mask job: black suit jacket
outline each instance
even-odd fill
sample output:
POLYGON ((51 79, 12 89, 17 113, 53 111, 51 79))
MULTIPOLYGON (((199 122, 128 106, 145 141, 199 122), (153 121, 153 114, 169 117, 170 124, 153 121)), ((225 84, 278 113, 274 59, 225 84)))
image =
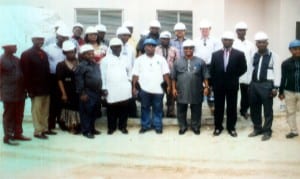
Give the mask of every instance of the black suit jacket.
POLYGON ((244 53, 238 50, 232 48, 230 54, 226 71, 225 73, 224 66, 224 50, 222 49, 213 53, 212 55, 212 59, 211 63, 210 70, 211 79, 214 90, 221 90, 225 89, 234 90, 238 90, 239 81, 239 77, 246 72, 247 68, 246 60, 245 57, 244 53))

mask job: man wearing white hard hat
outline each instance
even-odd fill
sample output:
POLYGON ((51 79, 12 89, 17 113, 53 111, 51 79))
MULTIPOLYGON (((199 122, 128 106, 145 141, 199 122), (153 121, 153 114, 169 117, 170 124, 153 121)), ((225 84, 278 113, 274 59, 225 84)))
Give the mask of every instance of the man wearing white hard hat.
POLYGON ((160 42, 159 41, 159 37, 161 26, 160 22, 157 20, 152 20, 149 25, 149 34, 144 38, 142 38, 140 39, 136 48, 137 52, 137 56, 139 56, 145 53, 144 46, 144 42, 145 40, 150 38, 156 41, 156 43, 158 46, 160 42))
POLYGON ((186 40, 185 35, 186 31, 186 27, 185 24, 184 24, 180 22, 177 23, 176 23, 174 27, 174 31, 176 36, 175 38, 171 40, 171 46, 172 46, 176 47, 179 52, 180 57, 183 57, 184 56, 183 47, 183 45, 182 47, 184 41, 186 40))
POLYGON ((55 34, 48 38, 46 38, 43 46, 46 47, 51 44, 57 43, 55 42, 57 41, 56 34, 57 30, 61 27, 65 28, 67 26, 63 23, 65 22, 59 21, 57 21, 53 26, 54 32, 55 34))
MULTIPOLYGON (((162 31, 164 32, 160 33, 160 40, 161 44, 156 47, 155 52, 155 53, 160 55, 164 57, 167 62, 169 66, 170 72, 173 67, 173 63, 180 58, 180 56, 178 50, 174 47, 170 45, 171 33, 168 31, 162 31)), ((166 94, 167 96, 167 103, 166 101, 167 107, 167 117, 175 117, 175 100, 171 93, 170 94, 166 94)))
POLYGON ((213 133, 214 136, 219 136, 224 128, 223 127, 224 114, 225 104, 226 100, 226 115, 227 117, 226 128, 229 134, 233 137, 237 137, 237 133, 235 127, 237 120, 237 100, 239 85, 239 77, 245 73, 247 69, 246 59, 244 53, 236 49, 232 48, 232 46, 234 39, 234 33, 229 31, 223 33, 222 37, 223 49, 217 51, 212 54, 212 59, 210 69, 211 80, 213 88, 215 100, 215 108, 214 115, 215 125, 215 129, 213 133))
POLYGON ((32 34, 32 40, 33 46, 29 49, 23 52, 21 56, 21 65, 24 76, 25 89, 27 90, 28 95, 31 99, 31 109, 32 119, 34 127, 34 137, 41 139, 45 139, 49 138, 45 135, 48 130, 48 123, 50 100, 50 70, 47 53, 42 49, 44 42, 44 35, 40 33, 32 34))
POLYGON ((82 37, 84 26, 80 23, 75 23, 73 26, 73 30, 72 28, 73 33, 72 40, 77 43, 75 43, 77 48, 79 49, 79 46, 82 46, 85 42, 82 37))
POLYGON ((262 32, 257 32, 255 35, 255 39, 257 48, 257 52, 254 54, 252 61, 253 68, 252 77, 249 89, 250 93, 250 113, 252 121, 254 125, 254 130, 248 137, 254 137, 263 134, 262 141, 265 141, 270 139, 272 135, 272 128, 271 130, 273 119, 273 98, 277 96, 277 92, 280 85, 281 75, 281 62, 277 54, 272 51, 268 49, 268 37, 266 33, 262 32), (262 106, 264 109, 264 124, 262 121, 262 106))
POLYGON ((57 64, 65 59, 65 55, 63 53, 62 46, 63 42, 67 40, 71 37, 72 33, 67 29, 63 27, 59 27, 59 28, 56 33, 56 37, 57 39, 56 43, 52 44, 51 44, 45 48, 45 50, 48 56, 48 59, 50 67, 51 78, 50 87, 50 107, 49 112, 48 127, 49 129, 48 134, 53 135, 57 134, 56 133, 56 132, 51 131, 56 128, 56 122, 58 122, 60 117, 61 107, 60 98, 57 80, 56 75, 56 68, 57 64))
MULTIPOLYGON (((220 40, 219 40, 215 38, 210 35, 212 27, 211 22, 205 19, 203 19, 200 23, 199 27, 200 33, 200 37, 199 37, 194 40, 195 44, 195 46, 194 55, 204 60, 209 71, 210 68, 212 53, 222 48, 222 44, 221 44, 220 40)), ((214 113, 214 100, 213 93, 212 93, 205 99, 207 99, 207 103, 211 111, 211 113, 214 113)), ((209 78, 209 84, 211 88, 211 81, 209 78)))
POLYGON ((96 29, 98 33, 99 41, 100 45, 104 45, 108 47, 109 43, 109 41, 105 39, 105 37, 107 30, 106 26, 102 24, 99 24, 95 26, 96 29))
POLYGON ((76 47, 72 40, 67 40, 63 42, 62 50, 65 57, 64 61, 59 62, 56 67, 56 73, 58 85, 60 91, 59 95, 59 99, 61 103, 62 108, 60 117, 58 122, 63 130, 67 130, 74 134, 78 134, 80 132, 80 128, 79 105, 79 98, 76 92, 75 75, 75 70, 78 64, 78 61, 76 57, 76 47))
MULTIPOLYGON (((122 41, 122 48, 121 55, 128 63, 130 68, 127 69, 129 74, 130 73, 131 73, 134 63, 135 59, 135 52, 134 54, 135 49, 130 45, 128 43, 129 37, 130 39, 131 34, 127 27, 122 26, 117 29, 117 33, 116 34, 118 38, 122 41)), ((137 108, 135 100, 135 98, 131 98, 129 101, 128 113, 129 117, 137 117, 137 108)))
MULTIPOLYGON (((101 62, 101 76, 103 84, 102 87, 103 92, 106 96, 107 106, 107 111, 108 129, 107 133, 111 136, 117 128, 124 134, 128 134, 127 125, 128 113, 129 101, 132 97, 131 88, 131 63, 126 57, 121 54, 122 50, 123 42, 118 38, 112 38, 109 45, 112 53, 107 55, 101 62)), ((128 30, 125 26, 124 28, 128 31, 128 30)))
POLYGON ((95 62, 94 57, 94 49, 92 45, 88 44, 84 44, 84 45, 80 47, 80 51, 81 61, 77 67, 75 71, 76 91, 79 96, 79 111, 80 115, 81 131, 84 137, 91 139, 93 139, 95 135, 99 135, 100 131, 96 130, 95 126, 95 122, 97 117, 97 113, 100 109, 101 105, 99 107, 102 85, 101 74, 99 64, 95 62))
POLYGON ((238 22, 235 27, 236 35, 237 33, 237 38, 234 40, 233 47, 234 48, 244 52, 247 63, 247 71, 239 78, 240 88, 241 99, 240 100, 240 115, 244 117, 246 119, 249 117, 248 110, 250 106, 249 103, 249 96, 248 92, 249 86, 251 79, 252 66, 251 61, 256 49, 255 48, 254 44, 245 38, 248 27, 246 23, 244 22, 238 22))
MULTIPOLYGON (((134 26, 132 22, 133 21, 128 20, 126 21, 122 24, 123 27, 127 27, 130 32, 130 37, 128 41, 128 44, 134 48, 135 49, 137 45, 138 41, 134 38, 133 34, 134 26)), ((134 50, 134 54, 136 57, 136 50, 134 50)))
POLYGON ((23 117, 25 102, 25 92, 23 76, 22 72, 19 58, 14 55, 17 50, 17 45, 13 42, 5 42, 2 46, 4 53, 0 57, 0 99, 3 103, 4 110, 3 115, 3 130, 4 134, 3 141, 5 144, 12 145, 18 145, 10 140, 19 140, 26 141, 31 139, 22 135, 23 131, 22 127, 23 117))
POLYGON ((172 82, 172 91, 173 95, 177 100, 177 115, 179 126, 179 135, 183 135, 187 131, 188 127, 187 122, 187 113, 188 105, 190 105, 191 111, 191 128, 195 135, 199 135, 200 133, 201 120, 202 108, 203 94, 207 96, 209 92, 208 79, 209 74, 205 62, 201 59, 193 55, 195 45, 193 41, 188 39, 189 40, 184 41, 183 46, 185 56, 174 62, 171 74, 172 82), (203 84, 205 85, 203 88, 203 84))

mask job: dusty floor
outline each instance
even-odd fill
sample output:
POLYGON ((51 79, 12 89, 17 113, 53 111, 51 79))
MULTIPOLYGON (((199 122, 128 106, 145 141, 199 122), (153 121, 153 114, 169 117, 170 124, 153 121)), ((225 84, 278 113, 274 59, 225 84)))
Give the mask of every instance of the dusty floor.
MULTIPOLYGON (((157 135, 153 130, 143 135, 139 134, 138 119, 130 119, 129 134, 124 136, 119 131, 111 136, 106 135, 105 118, 97 121, 97 128, 101 130, 102 134, 91 140, 78 135, 74 135, 57 130, 58 135, 51 137, 47 140, 34 139, 29 142, 20 142, 20 146, 12 147, 0 143, 0 179, 19 178, 33 179, 48 178, 103 178, 107 179, 124 178, 141 178, 145 179, 164 178, 249 178, 300 178, 300 137, 291 140, 285 139, 285 134, 289 132, 285 117, 278 114, 274 121, 272 140, 265 142, 261 142, 261 137, 251 138, 246 137, 252 131, 252 125, 249 120, 239 119, 237 125, 238 138, 231 138, 225 130, 219 137, 212 137, 213 127, 207 120, 201 129, 201 136, 196 136, 190 130, 184 136, 179 136, 177 126, 173 125, 177 121, 173 119, 165 119, 165 127, 163 135, 157 135)), ((27 119, 24 123, 24 135, 32 137, 33 129, 31 121, 27 119)), ((0 134, 3 135, 2 126, 0 126, 0 134)))

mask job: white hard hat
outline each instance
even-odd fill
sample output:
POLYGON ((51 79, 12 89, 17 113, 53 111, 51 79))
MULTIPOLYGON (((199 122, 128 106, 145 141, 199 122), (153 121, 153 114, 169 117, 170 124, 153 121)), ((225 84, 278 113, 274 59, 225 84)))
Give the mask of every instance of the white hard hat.
POLYGON ((223 39, 227 39, 234 40, 234 33, 230 31, 227 31, 223 33, 222 38, 223 39))
POLYGON ((102 24, 99 24, 95 26, 96 30, 96 31, 101 32, 107 32, 107 30, 106 26, 102 24))
POLYGON ((241 21, 242 22, 238 22, 235 26, 235 30, 240 29, 246 29, 247 31, 248 27, 247 24, 245 22, 241 21))
POLYGON ((121 27, 119 27, 116 32, 117 37, 119 35, 131 35, 131 34, 127 27, 123 26, 121 27))
POLYGON ((112 46, 121 46, 123 44, 121 40, 118 38, 112 38, 109 43, 110 48, 112 46))
POLYGON ((75 23, 73 26, 73 28, 78 27, 80 27, 82 29, 85 27, 80 23, 75 23))
POLYGON ((254 41, 263 40, 268 40, 268 38, 267 34, 261 31, 256 33, 254 39, 256 40, 254 41))
POLYGON ((193 40, 188 39, 184 41, 182 46, 185 47, 195 47, 195 44, 193 40))
POLYGON ((150 22, 149 27, 154 27, 161 28, 161 25, 159 21, 158 20, 154 20, 150 22))
POLYGON ((122 26, 129 27, 133 27, 134 26, 132 22, 128 20, 129 21, 125 21, 122 26))
POLYGON ((211 22, 207 20, 202 20, 200 23, 199 27, 202 28, 210 28, 211 26, 211 22))
POLYGON ((56 34, 64 37, 68 37, 72 36, 72 34, 69 30, 64 27, 59 27, 57 31, 56 30, 56 34))
POLYGON ((45 38, 45 34, 39 31, 34 31, 31 36, 31 38, 45 38))
POLYGON ((94 49, 92 45, 88 44, 85 44, 81 46, 80 49, 80 54, 82 54, 89 51, 94 51, 94 49))
POLYGON ((1 46, 3 47, 12 46, 16 46, 17 45, 15 41, 14 41, 10 38, 11 39, 7 39, 3 40, 2 38, 1 46))
POLYGON ((171 33, 168 31, 163 31, 162 33, 161 31, 159 38, 165 38, 170 39, 171 37, 171 33))
POLYGON ((86 28, 85 34, 97 34, 98 33, 95 27, 91 26, 89 26, 88 28, 87 26, 87 30, 86 28))
POLYGON ((67 40, 63 42, 62 49, 64 51, 73 51, 76 47, 74 43, 70 40, 67 40))
POLYGON ((174 27, 174 31, 179 30, 186 30, 186 28, 185 24, 184 24, 180 22, 176 23, 174 27))

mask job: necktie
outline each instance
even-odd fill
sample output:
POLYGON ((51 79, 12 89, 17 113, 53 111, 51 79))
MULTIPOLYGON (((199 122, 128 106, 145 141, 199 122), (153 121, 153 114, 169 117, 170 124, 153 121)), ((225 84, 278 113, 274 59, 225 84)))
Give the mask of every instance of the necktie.
POLYGON ((224 71, 226 72, 227 67, 229 59, 229 51, 230 50, 226 49, 224 51, 224 71))

